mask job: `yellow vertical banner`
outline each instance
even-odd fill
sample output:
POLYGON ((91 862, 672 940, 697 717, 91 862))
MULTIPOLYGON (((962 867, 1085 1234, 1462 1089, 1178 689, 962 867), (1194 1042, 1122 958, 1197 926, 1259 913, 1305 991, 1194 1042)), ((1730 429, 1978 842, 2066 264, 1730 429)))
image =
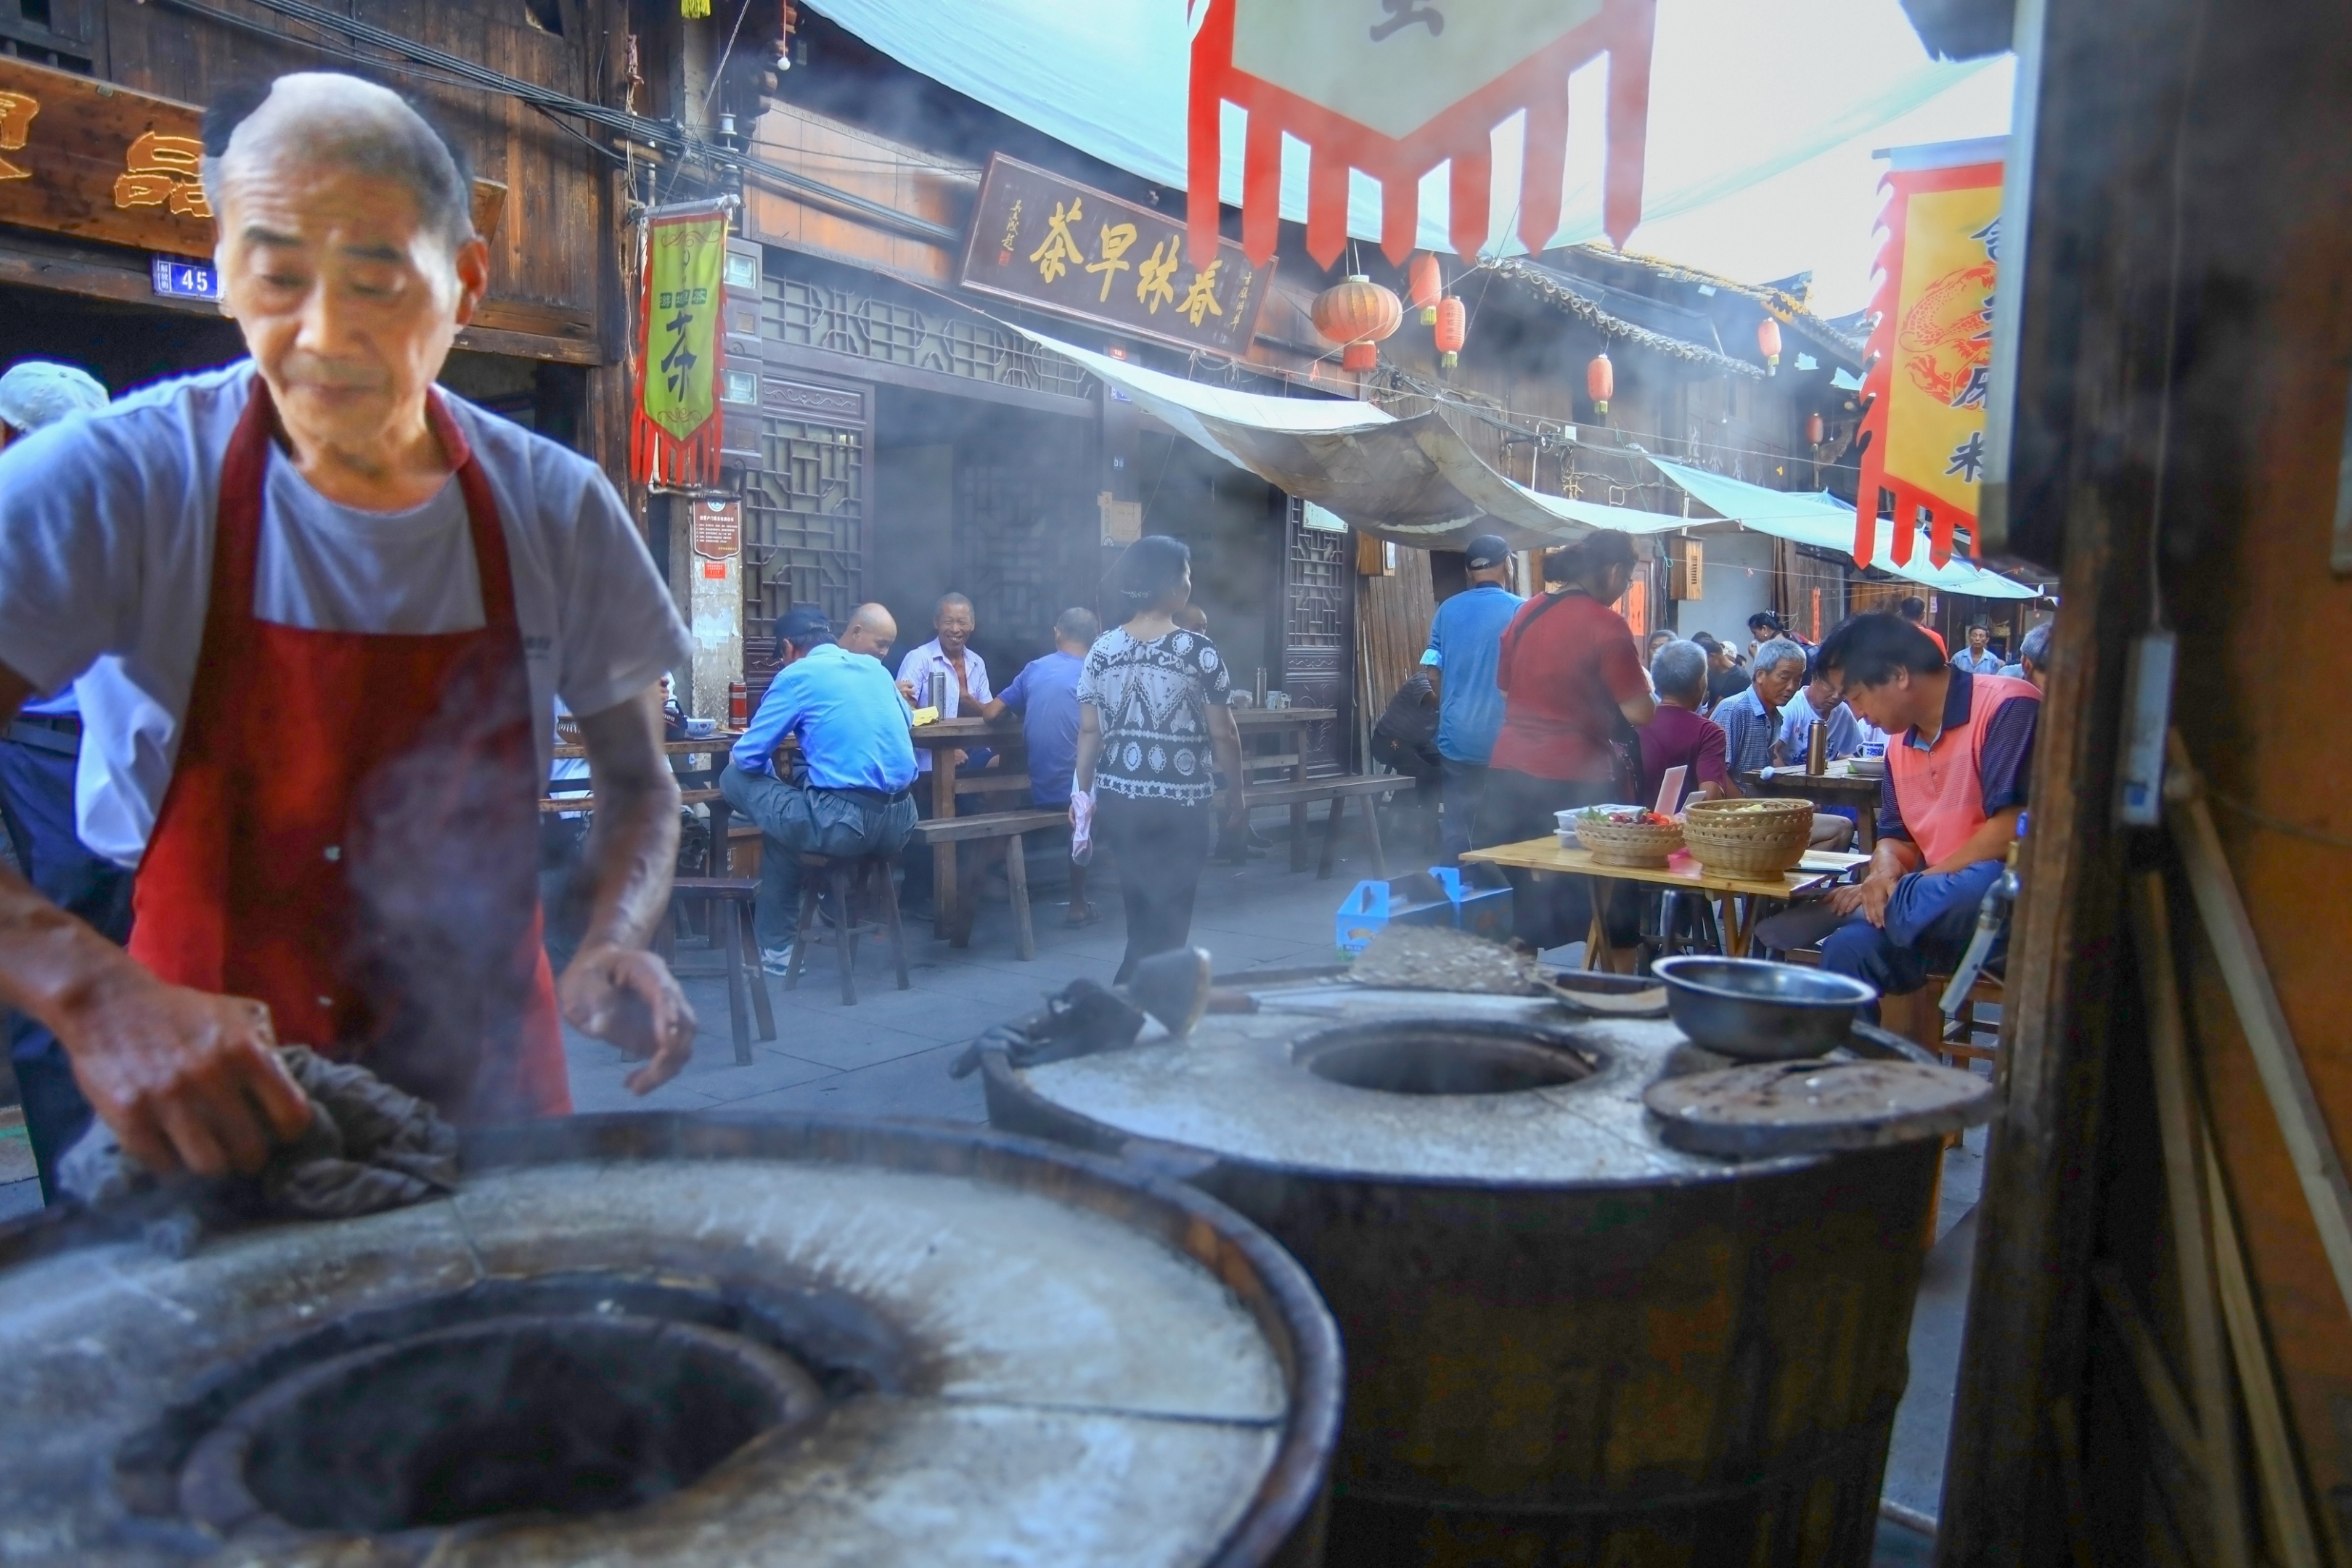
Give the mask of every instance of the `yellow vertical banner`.
POLYGON ((651 216, 648 219, 644 288, 640 307, 639 403, 632 448, 633 470, 639 481, 677 486, 711 484, 717 480, 721 428, 718 390, 725 347, 719 319, 723 300, 723 267, 730 220, 727 207, 704 204, 686 210, 651 216))
POLYGON ((1879 257, 1883 273, 1870 342, 1857 517, 1855 559, 1866 562, 1875 557, 1880 507, 1890 495, 1895 510, 1891 558, 1906 565, 1922 516, 1929 527, 1931 562, 1940 566, 1951 557, 1957 529, 1975 529, 1983 465, 2003 165, 1998 161, 1895 171, 1885 176, 1887 238, 1879 257))

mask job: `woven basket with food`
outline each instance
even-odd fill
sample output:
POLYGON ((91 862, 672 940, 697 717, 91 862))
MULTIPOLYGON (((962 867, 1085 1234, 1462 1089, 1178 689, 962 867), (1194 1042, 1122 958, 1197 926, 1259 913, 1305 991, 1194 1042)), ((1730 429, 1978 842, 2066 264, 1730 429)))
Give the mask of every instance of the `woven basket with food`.
POLYGON ((1710 872, 1770 877, 1795 868, 1807 848, 1815 805, 1802 799, 1761 798, 1692 803, 1685 815, 1684 832, 1692 855, 1710 872))
POLYGON ((1684 845, 1684 827, 1674 819, 1636 806, 1593 806, 1586 809, 1575 818, 1577 837, 1597 864, 1638 868, 1663 868, 1684 845))

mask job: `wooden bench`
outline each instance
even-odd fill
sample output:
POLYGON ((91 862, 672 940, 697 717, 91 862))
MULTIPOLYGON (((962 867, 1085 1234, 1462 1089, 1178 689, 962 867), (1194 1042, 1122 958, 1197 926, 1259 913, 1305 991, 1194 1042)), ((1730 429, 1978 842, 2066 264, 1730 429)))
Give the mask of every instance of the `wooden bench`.
MULTIPOLYGON (((1016 955, 1024 961, 1034 958, 1035 947, 1027 889, 1024 836, 1067 825, 1067 810, 1061 808, 1038 808, 924 820, 915 824, 910 844, 934 848, 968 842, 1003 839, 1006 844, 1005 868, 1015 929, 1016 955)), ((955 908, 936 886, 934 891, 934 932, 957 947, 968 946, 971 921, 971 899, 957 900, 955 908)), ((1025 777, 1019 783, 1024 795, 1027 790, 1025 777)), ((957 793, 967 794, 960 779, 957 793)), ((1004 783, 989 788, 1008 787, 1004 783)))
POLYGON ((1250 785, 1246 793, 1251 807, 1288 805, 1291 815, 1290 868, 1295 871, 1306 869, 1306 846, 1308 805, 1318 799, 1329 802, 1326 833, 1316 875, 1326 879, 1333 874, 1336 842, 1349 799, 1360 799, 1377 876, 1385 879, 1389 873, 1375 808, 1376 798, 1415 786, 1410 774, 1341 775, 1250 785))

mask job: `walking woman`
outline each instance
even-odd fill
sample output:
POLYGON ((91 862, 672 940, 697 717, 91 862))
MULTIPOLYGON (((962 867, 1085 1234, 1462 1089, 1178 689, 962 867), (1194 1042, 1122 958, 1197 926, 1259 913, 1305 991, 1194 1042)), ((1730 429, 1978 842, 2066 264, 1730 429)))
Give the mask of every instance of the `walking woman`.
POLYGON ((1238 731, 1227 704, 1230 675, 1208 636, 1179 627, 1172 617, 1190 601, 1190 549, 1173 537, 1151 534, 1128 547, 1110 576, 1127 619, 1094 643, 1077 682, 1082 721, 1075 772, 1074 827, 1082 795, 1094 803, 1094 834, 1115 855, 1127 920, 1127 947, 1117 980, 1127 980, 1142 958, 1186 945, 1198 880, 1217 838, 1213 764, 1232 783, 1225 818, 1239 830, 1246 826, 1238 731))
MULTIPOLYGON (((1546 577, 1560 586, 1528 600, 1502 632, 1496 683, 1505 695, 1505 719, 1494 750, 1475 837, 1480 847, 1550 836, 1559 810, 1612 802, 1632 803, 1638 785, 1638 742, 1625 727, 1647 724, 1656 706, 1630 626, 1611 606, 1626 593, 1635 561, 1633 546, 1624 534, 1598 531, 1547 558, 1546 577)), ((1516 926, 1520 940, 1544 950, 1585 939, 1590 917, 1588 879, 1514 871, 1516 926)))

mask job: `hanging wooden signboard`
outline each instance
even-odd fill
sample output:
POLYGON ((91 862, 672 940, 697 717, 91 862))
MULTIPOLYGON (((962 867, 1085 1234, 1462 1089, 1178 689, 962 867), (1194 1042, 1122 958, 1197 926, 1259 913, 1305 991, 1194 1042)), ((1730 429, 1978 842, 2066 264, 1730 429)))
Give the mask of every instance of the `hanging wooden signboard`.
POLYGON ((1276 263, 1254 264, 1235 241, 1223 240, 1206 264, 1196 266, 1187 255, 1182 221, 999 154, 988 163, 957 279, 963 287, 1139 336, 1240 358, 1251 344, 1255 318, 1272 284, 1276 263))
MULTIPOLYGON (((173 256, 208 258, 215 248, 215 225, 200 183, 200 109, 0 55, 0 222, 173 256)), ((476 179, 472 188, 476 231, 487 238, 497 226, 507 192, 500 183, 476 179)))

